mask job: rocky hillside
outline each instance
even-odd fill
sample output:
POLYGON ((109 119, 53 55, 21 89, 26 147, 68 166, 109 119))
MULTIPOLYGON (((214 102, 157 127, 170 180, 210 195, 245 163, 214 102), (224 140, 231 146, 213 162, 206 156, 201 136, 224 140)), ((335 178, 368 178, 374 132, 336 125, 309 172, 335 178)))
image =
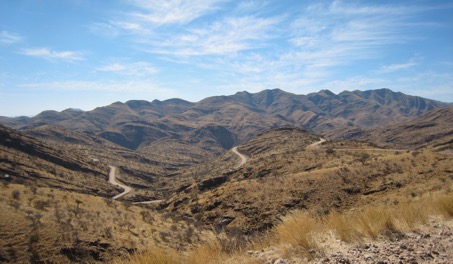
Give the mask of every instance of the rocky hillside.
POLYGON ((116 192, 111 185, 107 183, 108 167, 107 167, 88 157, 69 152, 63 149, 55 148, 50 145, 24 134, 4 126, 0 126, 0 147, 1 151, 0 162, 0 176, 2 181, 8 183, 17 183, 38 186, 46 186, 86 193, 94 193, 103 196, 108 196, 116 192))
POLYGON ((395 123, 382 126, 374 130, 370 131, 359 139, 363 140, 373 142, 380 146, 387 147, 411 149, 422 147, 428 145, 439 151, 453 151, 453 106, 447 107, 434 109, 422 115, 405 122, 395 123))
POLYGON ((332 211, 342 211, 378 201, 391 201, 409 196, 417 196, 430 191, 448 188, 451 183, 451 156, 433 152, 429 149, 402 152, 397 150, 378 148, 367 143, 347 141, 335 141, 319 142, 321 137, 297 128, 281 128, 266 132, 237 148, 240 152, 250 157, 247 163, 238 168, 239 157, 230 151, 207 164, 194 167, 179 177, 181 186, 171 198, 161 204, 162 210, 193 218, 203 223, 209 228, 226 219, 235 219, 227 226, 232 230, 239 230, 244 233, 249 234, 264 230, 278 223, 281 216, 295 209, 306 210, 316 215, 322 215, 332 211))

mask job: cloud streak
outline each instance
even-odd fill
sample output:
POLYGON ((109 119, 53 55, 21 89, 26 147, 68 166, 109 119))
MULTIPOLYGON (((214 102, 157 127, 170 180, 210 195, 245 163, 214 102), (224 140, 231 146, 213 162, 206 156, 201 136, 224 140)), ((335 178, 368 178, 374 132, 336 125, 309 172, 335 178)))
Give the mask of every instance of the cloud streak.
POLYGON ((143 22, 152 26, 160 26, 170 24, 186 24, 219 8, 219 5, 225 0, 173 0, 159 1, 137 0, 131 0, 130 3, 140 9, 140 11, 130 13, 132 19, 143 22))
POLYGON ((126 63, 128 64, 120 63, 113 63, 109 64, 96 68, 96 71, 113 73, 118 74, 129 76, 138 77, 145 77, 155 75, 158 71, 158 69, 153 66, 149 63, 145 62, 135 62, 133 63, 126 63))
POLYGON ((6 31, 5 32, 4 30, 0 32, 0 43, 3 44, 8 45, 17 43, 22 41, 23 39, 23 37, 18 34, 6 31))
POLYGON ((184 57, 210 55, 230 55, 242 51, 258 49, 267 45, 267 40, 273 37, 271 33, 273 29, 279 22, 279 18, 258 18, 250 16, 242 17, 226 18, 220 21, 215 22, 206 28, 193 28, 181 34, 169 36, 167 40, 157 41, 151 41, 151 47, 145 50, 150 53, 163 54, 171 56, 179 56, 184 57))
POLYGON ((28 56, 40 58, 48 60, 74 62, 84 60, 84 58, 81 53, 82 52, 72 51, 57 51, 46 48, 34 48, 32 49, 25 49, 21 50, 21 54, 28 56))
POLYGON ((406 63, 396 64, 385 65, 387 66, 383 66, 377 71, 380 73, 391 73, 407 69, 414 67, 418 65, 418 62, 417 62, 413 59, 406 63))
MULTIPOLYGON (((196 0, 190 2, 181 0, 159 1, 132 0, 128 2, 135 8, 120 18, 109 18, 109 25, 132 40, 134 48, 156 56, 158 60, 181 65, 187 65, 211 72, 218 78, 225 78, 231 80, 224 84, 218 80, 217 87, 259 87, 263 88, 276 87, 288 88, 296 92, 296 87, 319 87, 334 86, 343 87, 356 83, 358 87, 374 88, 371 85, 383 85, 387 83, 374 75, 399 72, 416 67, 420 62, 415 59, 410 59, 404 63, 395 63, 382 66, 382 61, 391 61, 390 50, 410 44, 415 40, 422 41, 425 35, 414 34, 420 26, 439 28, 439 23, 419 19, 422 13, 445 7, 417 3, 408 5, 394 4, 382 4, 364 1, 313 1, 309 4, 280 5, 272 2, 254 1, 243 1, 239 2, 219 0, 210 1, 196 0), (359 74, 352 71, 365 64, 368 69, 359 69, 359 74)), ((123 70, 119 65, 111 65, 111 72, 123 70)), ((399 55, 399 60, 404 62, 405 58, 399 55)), ((415 54, 406 54, 409 58, 415 54)))

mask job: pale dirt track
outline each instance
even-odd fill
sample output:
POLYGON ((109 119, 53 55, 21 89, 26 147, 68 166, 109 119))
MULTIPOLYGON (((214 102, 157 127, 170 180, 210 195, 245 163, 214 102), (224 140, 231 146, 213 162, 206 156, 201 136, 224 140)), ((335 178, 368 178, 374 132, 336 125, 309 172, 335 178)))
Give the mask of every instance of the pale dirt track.
POLYGON ((116 181, 116 174, 117 168, 113 166, 109 166, 110 170, 109 175, 109 180, 107 181, 113 185, 118 186, 124 190, 123 192, 113 197, 112 198, 112 199, 116 199, 120 198, 125 195, 132 191, 132 188, 126 185, 120 183, 116 181))
MULTIPOLYGON (((117 168, 113 166, 109 166, 110 170, 109 174, 109 178, 108 182, 112 184, 113 185, 118 186, 124 190, 123 192, 111 198, 115 200, 119 198, 120 198, 129 193, 133 190, 132 188, 126 185, 122 184, 117 181, 116 180, 116 174, 117 168)), ((152 200, 150 201, 135 202, 132 204, 157 204, 163 201, 161 200, 152 200)))
POLYGON ((326 139, 322 138, 320 138, 320 140, 316 142, 311 144, 308 146, 306 147, 309 148, 314 148, 318 146, 324 142, 326 142, 326 139))
POLYGON ((247 162, 248 158, 248 157, 238 151, 237 147, 233 147, 231 151, 238 156, 241 160, 240 163, 234 168, 239 168, 245 164, 247 162))

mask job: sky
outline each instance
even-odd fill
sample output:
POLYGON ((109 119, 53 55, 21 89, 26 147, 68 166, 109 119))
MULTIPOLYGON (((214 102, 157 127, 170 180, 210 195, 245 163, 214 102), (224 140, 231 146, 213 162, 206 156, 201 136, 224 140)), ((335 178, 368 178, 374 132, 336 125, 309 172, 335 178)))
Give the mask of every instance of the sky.
POLYGON ((44 110, 63 110, 69 108, 89 110, 118 101, 180 98, 194 102, 209 96, 234 94, 239 91, 258 92, 262 90, 278 88, 297 94, 307 94, 327 88, 333 92, 387 88, 408 94, 453 103, 453 2, 449 0, 372 1, 272 0, 165 0, 1 0, 0 5, 0 116, 33 116, 44 110))

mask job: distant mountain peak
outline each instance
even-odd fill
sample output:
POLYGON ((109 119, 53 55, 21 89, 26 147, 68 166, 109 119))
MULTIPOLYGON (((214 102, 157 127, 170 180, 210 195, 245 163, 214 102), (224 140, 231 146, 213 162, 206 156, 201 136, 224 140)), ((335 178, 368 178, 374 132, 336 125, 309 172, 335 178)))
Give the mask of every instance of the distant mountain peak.
POLYGON ((323 89, 318 92, 318 93, 323 95, 330 96, 335 96, 336 94, 331 91, 327 89, 323 89))

